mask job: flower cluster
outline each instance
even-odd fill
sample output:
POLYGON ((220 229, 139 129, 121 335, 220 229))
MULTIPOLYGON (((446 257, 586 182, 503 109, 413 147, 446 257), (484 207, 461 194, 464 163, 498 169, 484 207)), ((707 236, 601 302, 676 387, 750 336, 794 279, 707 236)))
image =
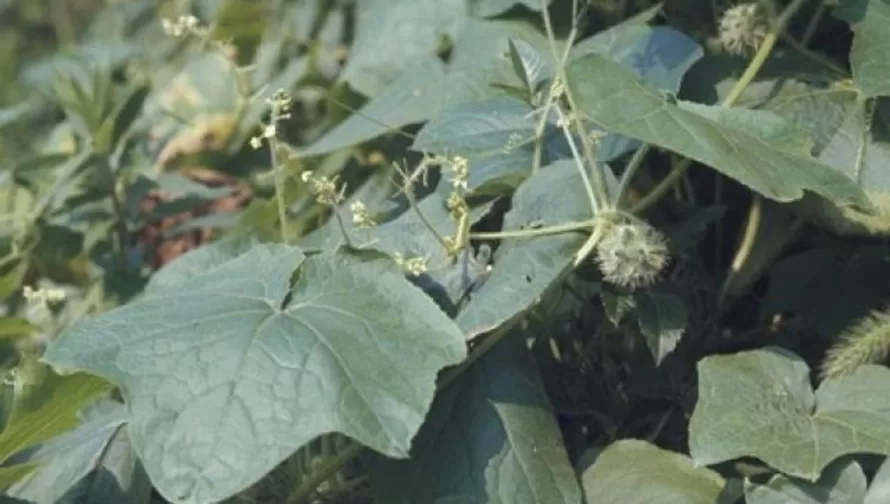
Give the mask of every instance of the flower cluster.
POLYGON ((417 257, 406 258, 401 253, 397 252, 393 254, 393 258, 397 265, 398 265, 409 274, 413 276, 418 276, 428 271, 428 264, 429 260, 427 258, 417 257))
POLYGON ((377 225, 376 221, 372 217, 365 204, 359 200, 355 200, 350 205, 350 209, 352 213, 352 220, 354 225, 359 229, 366 228, 371 228, 377 225))
POLYGON ((167 35, 176 37, 180 37, 186 34, 195 32, 199 25, 199 21, 194 15, 181 15, 176 21, 172 21, 169 19, 162 19, 162 28, 167 35))
POLYGON ((258 135, 250 138, 250 145, 255 149, 261 148, 264 140, 270 141, 277 137, 277 122, 291 118, 290 111, 292 102, 290 96, 282 89, 278 89, 267 101, 271 108, 271 113, 270 122, 263 126, 262 132, 258 135))
POLYGON ((315 196, 317 202, 320 204, 333 206, 338 204, 343 201, 345 187, 338 189, 338 178, 336 175, 332 178, 325 176, 315 176, 311 170, 306 170, 301 173, 301 180, 305 183, 309 184, 311 193, 315 196))

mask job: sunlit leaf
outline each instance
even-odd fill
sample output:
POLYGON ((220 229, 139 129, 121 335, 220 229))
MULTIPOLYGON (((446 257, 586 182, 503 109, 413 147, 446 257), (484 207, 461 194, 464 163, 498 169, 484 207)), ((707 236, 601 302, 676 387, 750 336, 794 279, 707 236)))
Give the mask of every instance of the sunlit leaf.
POLYGON ((120 385, 131 418, 127 429, 155 487, 170 501, 187 504, 218 501, 248 487, 300 447, 323 433, 338 431, 390 457, 405 457, 432 401, 437 371, 464 358, 466 350, 462 334, 432 301, 411 285, 392 262, 373 252, 340 251, 305 257, 299 249, 283 245, 256 245, 237 256, 237 247, 189 261, 189 267, 149 290, 149 295, 101 316, 82 321, 55 339, 44 357, 55 364, 85 369, 120 385), (292 288, 287 280, 296 274, 292 288))
POLYGON ((40 364, 26 361, 17 368, 24 385, 21 394, 16 397, 4 429, 0 434, 0 459, 4 460, 24 449, 46 441, 70 429, 79 423, 78 412, 111 390, 111 385, 103 379, 85 374, 60 375, 40 364))
POLYGON ((661 504, 718 504, 726 482, 719 474, 704 468, 698 467, 686 456, 665 450, 641 440, 621 440, 610 445, 598 456, 593 465, 583 472, 582 479, 588 502, 629 503, 657 502, 661 504))
POLYGON ((739 109, 727 109, 677 101, 642 82, 622 66, 598 55, 590 55, 576 60, 567 70, 569 82, 582 113, 605 130, 620 133, 674 151, 711 167, 771 199, 779 201, 792 201, 801 198, 807 190, 815 192, 836 203, 868 205, 865 195, 851 180, 810 155, 808 140, 801 132, 775 114, 739 109))
POLYGON ((810 383, 810 371, 805 361, 786 351, 774 347, 728 355, 709 356, 698 363, 699 397, 690 422, 689 441, 691 455, 697 464, 708 465, 743 457, 755 457, 787 475, 816 481, 826 466, 840 456, 856 453, 889 454, 890 449, 890 397, 883 393, 890 384, 890 369, 873 365, 863 366, 847 377, 825 380, 814 393, 810 383))

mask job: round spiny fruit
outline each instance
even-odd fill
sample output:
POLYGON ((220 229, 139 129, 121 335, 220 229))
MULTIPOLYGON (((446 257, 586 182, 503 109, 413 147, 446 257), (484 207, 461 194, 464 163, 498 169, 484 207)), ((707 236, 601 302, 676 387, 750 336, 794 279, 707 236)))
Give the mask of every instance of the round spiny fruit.
POLYGON ((737 5, 727 10, 720 19, 719 27, 719 38, 722 45, 728 53, 741 56, 757 49, 765 38, 769 27, 769 21, 763 8, 755 2, 737 5))
POLYGON ((597 247, 596 260, 606 281, 619 286, 634 289, 650 285, 655 282, 668 261, 669 253, 664 236, 652 226, 644 222, 619 221, 605 224, 602 238, 597 247))

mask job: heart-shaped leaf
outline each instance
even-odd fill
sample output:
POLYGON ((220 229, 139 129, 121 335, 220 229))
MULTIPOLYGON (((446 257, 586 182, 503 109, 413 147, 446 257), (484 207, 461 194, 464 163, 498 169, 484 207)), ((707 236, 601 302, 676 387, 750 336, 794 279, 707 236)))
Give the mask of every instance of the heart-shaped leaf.
POLYGON ((209 253, 197 257, 193 276, 178 274, 178 280, 150 289, 145 297, 101 316, 83 320, 55 340, 44 357, 53 364, 82 369, 107 378, 121 388, 131 417, 127 429, 155 487, 170 501, 184 504, 213 502, 226 498, 255 482, 293 452, 321 434, 338 431, 390 457, 405 457, 432 401, 437 371, 464 359, 466 350, 462 334, 432 301, 410 283, 391 261, 374 252, 338 251, 306 258, 298 248, 282 245, 256 245, 239 256, 228 251, 217 254, 218 264, 209 253))
POLYGON ((798 357, 776 347, 730 355, 708 356, 698 364, 699 396, 689 427, 690 451, 697 464, 706 465, 748 456, 755 457, 787 475, 816 481, 825 467, 840 456, 855 453, 890 454, 890 397, 885 392, 890 386, 890 369, 867 364, 846 377, 825 380, 814 393, 811 387, 809 367, 798 357))

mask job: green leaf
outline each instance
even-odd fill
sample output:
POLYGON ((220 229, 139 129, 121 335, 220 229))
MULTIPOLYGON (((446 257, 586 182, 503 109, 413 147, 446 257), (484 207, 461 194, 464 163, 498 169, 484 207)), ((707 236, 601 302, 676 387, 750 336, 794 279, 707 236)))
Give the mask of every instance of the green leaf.
MULTIPOLYGON (((621 64, 635 73, 639 77, 655 87, 675 93, 679 90, 683 78, 693 65, 702 58, 703 50, 696 41, 683 33, 667 26, 651 26, 630 20, 614 26, 576 44, 569 53, 569 62, 591 54, 599 54, 621 64)), ((601 140, 597 154, 602 161, 612 160, 638 147, 640 142, 622 135, 610 134, 601 140)))
POLYGON ((885 0, 843 0, 834 11, 835 16, 848 22, 855 33, 850 58, 854 81, 857 87, 868 96, 890 96, 890 82, 887 77, 890 73, 890 40, 887 36, 887 28, 890 23, 890 4, 885 0))
POLYGON ((698 363, 699 397, 688 428, 690 451, 697 464, 708 465, 747 456, 755 457, 787 475, 815 481, 827 465, 841 456, 854 453, 890 454, 890 398, 884 392, 890 385, 890 369, 873 365, 863 366, 847 377, 825 380, 814 393, 810 384, 810 371, 804 360, 776 347, 728 355, 709 356, 698 363))
MULTIPOLYGON (((493 17, 504 13, 512 8, 516 5, 520 5, 534 11, 540 11, 543 3, 539 0, 470 0, 470 7, 472 14, 478 17, 493 17)), ((546 0, 548 6, 552 0, 546 0)))
POLYGON ((409 61, 404 71, 398 75, 367 104, 306 149, 301 155, 316 155, 328 153, 372 139, 410 124, 424 122, 457 105, 483 99, 498 94, 492 83, 497 81, 499 76, 510 76, 512 72, 508 61, 499 56, 507 51, 510 38, 520 37, 534 47, 542 47, 547 42, 534 27, 524 22, 468 20, 462 24, 460 36, 452 50, 451 62, 447 67, 435 56, 423 55, 409 61))
POLYGON ((890 160, 890 103, 885 98, 870 104, 864 101, 853 91, 839 86, 828 90, 815 87, 800 95, 813 111, 797 119, 812 128, 814 137, 820 139, 822 144, 818 152, 819 159, 831 165, 861 187, 875 208, 874 213, 864 213, 852 208, 835 208, 826 202, 804 200, 794 207, 799 213, 812 218, 842 233, 859 235, 890 234, 890 177, 886 168, 890 160), (874 112, 867 112, 871 104, 874 112))
POLYGON ((0 491, 4 491, 14 484, 19 481, 30 473, 38 468, 38 464, 18 464, 20 465, 15 465, 0 467, 0 491))
POLYGON ((465 0, 362 0, 358 5, 356 35, 351 54, 340 77, 355 89, 368 96, 378 96, 394 77, 411 68, 410 64, 418 57, 434 55, 439 48, 443 37, 455 38, 466 15, 465 0))
MULTIPOLYGON (((412 149, 445 156, 459 155, 467 158, 469 171, 467 190, 474 194, 498 194, 502 187, 514 188, 532 173, 534 156, 534 140, 538 123, 532 107, 516 98, 501 96, 453 107, 430 121, 417 133, 412 149)), ((544 148, 541 157, 541 167, 569 155, 560 149, 562 142, 561 131, 551 122, 545 128, 543 135, 544 148)))
POLYGON ((523 504, 528 503, 578 504, 582 501, 581 490, 564 448, 560 432, 534 364, 525 348, 520 334, 513 333, 501 341, 436 398, 427 420, 418 434, 408 460, 397 461, 373 455, 367 457, 372 489, 378 502, 409 504, 425 504, 434 502, 523 504))
POLYGON ((187 269, 150 288, 147 296, 99 317, 84 320, 59 336, 48 348, 45 359, 56 364, 87 370, 120 385, 130 416, 129 433, 155 487, 171 502, 192 504, 222 500, 251 485, 301 446, 322 434, 338 431, 387 456, 404 457, 432 402, 437 371, 464 359, 466 350, 462 334, 431 300, 410 284, 394 264, 377 253, 344 250, 306 257, 296 248, 283 245, 256 245, 238 256, 231 249, 219 251, 217 264, 209 254, 192 261, 187 269))
POLYGON ((24 449, 48 440, 70 429, 78 424, 78 412, 111 390, 111 385, 100 378, 80 373, 61 376, 42 364, 25 361, 17 370, 24 385, 21 395, 17 395, 4 429, 0 434, 0 460, 5 460, 24 449))
POLYGON ((423 56, 412 61, 409 69, 404 72, 357 112, 352 114, 349 118, 332 129, 302 152, 307 157, 331 152, 367 141, 388 132, 397 130, 407 125, 422 122, 438 114, 442 105, 440 99, 447 93, 445 65, 435 56, 423 56))
POLYGON ((634 295, 638 324, 656 363, 660 364, 666 356, 675 349, 685 331, 688 317, 686 309, 682 300, 674 295, 652 292, 639 292, 634 295))
POLYGON ((866 478, 861 467, 854 461, 839 460, 827 467, 819 479, 814 483, 792 478, 782 475, 773 476, 766 484, 757 484, 746 480, 745 487, 745 498, 747 504, 862 504, 866 493, 866 478))
POLYGON ((521 80, 527 92, 527 97, 530 99, 534 97, 538 91, 540 84, 554 75, 552 60, 546 59, 535 47, 521 39, 510 40, 509 49, 512 66, 517 75, 521 80))
POLYGON ((697 467, 687 456, 661 449, 645 441, 628 439, 612 443, 598 456, 594 464, 582 474, 583 486, 589 502, 618 503, 633 503, 656 502, 660 504, 718 504, 726 483, 720 475, 705 468, 697 467))
MULTIPOLYGON (((469 339, 493 329, 532 306, 544 292, 570 269, 575 254, 587 238, 583 233, 505 239, 498 249, 494 259, 494 267, 488 279, 472 296, 470 301, 457 317, 458 323, 469 339)), ((535 227, 544 227, 574 221, 584 221, 592 219, 591 211, 583 184, 574 161, 558 161, 543 168, 519 187, 513 197, 512 210, 505 215, 504 231, 518 231, 535 227)))
POLYGON ((771 199, 787 202, 801 198, 805 191, 813 191, 838 204, 868 204, 864 194, 851 180, 811 156, 807 140, 802 133, 772 113, 739 109, 726 109, 676 101, 643 83, 624 67, 598 55, 590 55, 574 61, 567 70, 569 85, 583 114, 606 130, 639 139, 651 144, 674 151, 711 167, 771 199))
MULTIPOLYGON (((837 208, 825 199, 807 197, 783 211, 805 217, 842 234, 869 235, 890 233, 890 178, 884 168, 890 161, 890 106, 885 99, 878 100, 875 113, 869 115, 870 102, 837 71, 814 64, 810 56, 789 50, 779 50, 768 59, 739 102, 739 106, 758 108, 777 113, 808 133, 813 142, 812 152, 818 159, 858 184, 875 208, 873 212, 866 213, 850 207, 837 208)), ((743 61, 724 57, 709 56, 692 70, 684 84, 684 94, 700 102, 713 103, 725 97, 737 82, 737 76, 743 72, 743 61)), ((763 224, 771 220, 764 216, 763 224)))
POLYGON ((150 92, 150 86, 141 85, 131 89, 113 118, 113 130, 110 143, 111 149, 115 149, 133 124, 141 114, 143 106, 150 92))
POLYGON ((111 502, 117 504, 139 504, 147 501, 151 493, 151 486, 133 451, 123 426, 127 418, 124 406, 110 401, 101 404, 85 415, 84 422, 74 430, 56 438, 45 444, 25 458, 26 463, 40 463, 40 468, 19 481, 7 491, 8 496, 32 502, 111 502))
POLYGON ((0 339, 23 336, 27 336, 38 330, 40 328, 24 318, 14 317, 2 317, 0 320, 0 339))
POLYGON ((863 504, 881 504, 890 501, 890 458, 886 458, 872 478, 867 494, 865 497, 863 504))

